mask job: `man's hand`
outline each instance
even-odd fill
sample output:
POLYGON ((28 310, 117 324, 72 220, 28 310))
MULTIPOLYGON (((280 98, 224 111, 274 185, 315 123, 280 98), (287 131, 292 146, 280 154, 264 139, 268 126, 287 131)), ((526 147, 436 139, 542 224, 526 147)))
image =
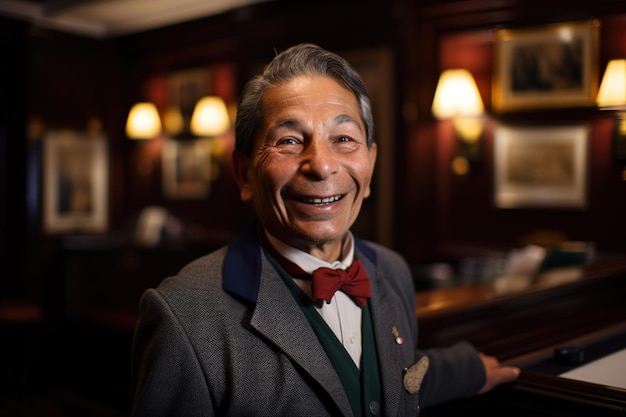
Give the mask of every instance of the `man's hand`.
POLYGON ((486 376, 486 382, 479 392, 479 394, 485 393, 497 386, 501 384, 513 381, 520 375, 520 369, 515 367, 501 365, 497 358, 482 353, 478 353, 484 365, 486 376))

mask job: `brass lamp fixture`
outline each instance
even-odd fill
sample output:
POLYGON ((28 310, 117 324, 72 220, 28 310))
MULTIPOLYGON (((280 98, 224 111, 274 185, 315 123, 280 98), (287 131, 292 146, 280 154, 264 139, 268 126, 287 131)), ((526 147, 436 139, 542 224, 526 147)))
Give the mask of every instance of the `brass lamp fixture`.
POLYGON ((613 130, 613 149, 615 160, 622 162, 626 162, 626 59, 617 59, 609 61, 601 82, 596 100, 598 107, 603 110, 611 110, 615 111, 615 122, 613 130))
POLYGON ((432 111, 434 116, 439 119, 451 119, 457 140, 457 155, 453 163, 453 170, 460 174, 466 173, 469 168, 468 162, 478 162, 482 159, 483 125, 482 117, 484 113, 484 105, 474 79, 470 72, 465 69, 449 69, 442 72, 436 88, 432 105, 432 111))

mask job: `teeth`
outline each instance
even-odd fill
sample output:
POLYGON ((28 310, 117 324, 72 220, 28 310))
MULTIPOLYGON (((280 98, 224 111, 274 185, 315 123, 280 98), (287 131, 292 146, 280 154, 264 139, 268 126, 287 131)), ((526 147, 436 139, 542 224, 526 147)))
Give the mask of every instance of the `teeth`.
POLYGON ((333 197, 325 198, 320 198, 304 199, 303 201, 308 203, 319 204, 324 204, 329 203, 340 200, 342 196, 338 195, 333 197))

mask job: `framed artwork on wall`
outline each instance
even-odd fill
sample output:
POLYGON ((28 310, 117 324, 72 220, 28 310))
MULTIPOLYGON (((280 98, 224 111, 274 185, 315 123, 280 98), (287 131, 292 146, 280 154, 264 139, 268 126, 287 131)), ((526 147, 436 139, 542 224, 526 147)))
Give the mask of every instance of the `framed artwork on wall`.
POLYGON ((171 139, 164 142, 162 153, 163 192, 166 197, 172 199, 203 199, 209 195, 212 177, 212 143, 210 139, 177 140, 171 139))
POLYGON ((44 175, 43 188, 43 225, 45 233, 97 233, 106 232, 108 225, 108 151, 106 139, 103 135, 70 130, 48 131, 43 140, 43 171, 44 175))
POLYGON ((599 20, 555 24, 537 28, 513 29, 496 30, 495 49, 495 61, 492 91, 492 101, 494 110, 501 112, 562 107, 581 107, 594 105, 598 87, 598 66, 599 20))
POLYGON ((499 125, 494 130, 494 193, 496 208, 559 208, 584 209, 587 204, 586 190, 587 178, 587 145, 590 128, 586 125, 535 127, 522 127, 499 125))

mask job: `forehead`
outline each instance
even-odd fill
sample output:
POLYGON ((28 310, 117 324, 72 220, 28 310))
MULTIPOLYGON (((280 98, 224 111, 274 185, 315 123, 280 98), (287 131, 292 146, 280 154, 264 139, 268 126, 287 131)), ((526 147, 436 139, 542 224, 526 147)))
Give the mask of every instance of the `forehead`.
POLYGON ((294 78, 288 81, 268 88, 263 96, 262 103, 265 118, 271 118, 278 113, 303 111, 303 109, 312 110, 323 108, 333 111, 338 110, 359 114, 359 103, 354 93, 339 82, 328 76, 314 75, 316 76, 302 76, 294 78))

